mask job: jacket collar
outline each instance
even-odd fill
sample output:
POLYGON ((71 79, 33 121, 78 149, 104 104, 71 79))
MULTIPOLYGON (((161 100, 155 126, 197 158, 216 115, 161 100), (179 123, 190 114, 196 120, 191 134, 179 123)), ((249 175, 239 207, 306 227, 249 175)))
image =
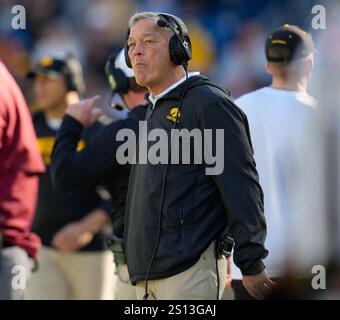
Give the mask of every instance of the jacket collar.
MULTIPOLYGON (((170 86, 162 92, 159 94, 155 96, 153 96, 150 94, 147 96, 148 100, 152 103, 153 109, 157 101, 158 100, 177 87, 181 84, 186 80, 186 76, 185 76, 170 86)), ((193 77, 191 76, 196 76, 200 74, 199 72, 189 72, 188 74, 188 78, 193 77)))

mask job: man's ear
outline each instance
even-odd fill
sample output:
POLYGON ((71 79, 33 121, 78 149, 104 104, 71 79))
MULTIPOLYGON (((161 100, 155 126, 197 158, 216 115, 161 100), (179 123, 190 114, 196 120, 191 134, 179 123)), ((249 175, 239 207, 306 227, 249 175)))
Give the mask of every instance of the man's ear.
POLYGON ((265 65, 265 69, 268 74, 272 76, 272 70, 270 65, 269 62, 266 62, 265 65))

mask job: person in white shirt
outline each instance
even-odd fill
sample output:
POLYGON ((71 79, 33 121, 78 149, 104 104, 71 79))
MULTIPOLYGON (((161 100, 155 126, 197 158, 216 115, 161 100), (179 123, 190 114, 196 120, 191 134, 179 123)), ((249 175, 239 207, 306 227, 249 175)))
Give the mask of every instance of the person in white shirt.
MULTIPOLYGON (((295 196, 296 186, 296 181, 301 179, 300 170, 303 163, 300 151, 304 149, 304 142, 308 143, 308 139, 301 139, 305 131, 308 135, 308 128, 311 123, 317 101, 307 93, 307 87, 313 67, 313 52, 314 48, 312 36, 298 27, 287 24, 268 36, 266 42, 266 70, 272 77, 271 85, 241 96, 235 102, 247 115, 249 123, 256 164, 260 178, 260 183, 264 192, 264 206, 267 225, 267 233, 266 246, 269 251, 269 256, 265 259, 267 272, 272 279, 277 280, 285 274, 294 259, 294 252, 293 248, 299 236, 299 231, 304 222, 305 217, 301 214, 304 204, 300 197, 295 196)), ((242 277, 240 270, 233 263, 232 270, 232 284, 235 294, 235 299, 250 299, 251 297, 244 288, 241 281, 242 277)))

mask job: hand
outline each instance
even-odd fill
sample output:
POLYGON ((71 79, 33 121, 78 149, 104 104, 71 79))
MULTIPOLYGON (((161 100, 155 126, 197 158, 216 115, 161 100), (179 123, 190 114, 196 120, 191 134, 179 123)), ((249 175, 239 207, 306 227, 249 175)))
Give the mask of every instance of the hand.
POLYGON ((265 298, 273 289, 276 285, 276 283, 271 280, 270 279, 267 274, 265 270, 260 273, 256 275, 248 276, 243 276, 243 284, 244 286, 247 290, 250 295, 259 300, 261 300, 265 298))
POLYGON ((82 222, 72 222, 65 226, 55 234, 52 240, 51 244, 57 249, 61 251, 70 252, 76 251, 90 243, 93 238, 94 234, 83 226, 82 222))
POLYGON ((100 109, 95 109, 95 104, 100 97, 98 95, 91 98, 80 101, 76 103, 72 104, 67 108, 66 113, 67 114, 71 116, 80 122, 84 127, 88 127, 92 125, 103 113, 100 109))
POLYGON ((226 283, 226 287, 231 288, 232 288, 232 276, 231 272, 232 258, 230 257, 226 259, 227 265, 227 272, 226 279, 227 279, 226 283))

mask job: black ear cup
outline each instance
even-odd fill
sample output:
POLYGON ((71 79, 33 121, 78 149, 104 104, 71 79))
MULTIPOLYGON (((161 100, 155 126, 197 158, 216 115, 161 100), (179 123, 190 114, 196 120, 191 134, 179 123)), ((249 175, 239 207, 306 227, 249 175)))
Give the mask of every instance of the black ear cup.
POLYGON ((78 93, 78 90, 75 84, 75 82, 70 73, 66 73, 68 74, 65 74, 65 77, 66 85, 69 91, 77 91, 78 93))
POLYGON ((172 36, 169 42, 169 47, 170 55, 172 62, 178 65, 182 65, 187 63, 191 58, 191 54, 190 56, 187 49, 191 50, 191 48, 189 42, 185 41, 185 43, 181 41, 176 35, 172 36), (188 44, 188 49, 183 46, 187 44, 188 44))
POLYGON ((129 80, 121 69, 117 69, 115 66, 115 58, 116 60, 118 53, 114 54, 109 57, 105 66, 105 71, 109 84, 111 88, 112 92, 116 92, 124 94, 128 92, 129 88, 129 80))
POLYGON ((71 54, 70 54, 66 57, 65 62, 66 66, 67 64, 67 69, 65 75, 66 82, 68 87, 70 91, 77 91, 79 95, 83 95, 85 90, 85 85, 83 76, 82 67, 79 61, 71 54))
POLYGON ((128 29, 127 32, 126 36, 124 52, 126 65, 130 68, 132 68, 131 62, 128 54, 128 49, 129 51, 128 44, 128 38, 130 34, 130 29, 128 29))
POLYGON ((167 14, 159 14, 160 19, 158 25, 162 27, 167 27, 171 29, 175 34, 170 38, 169 45, 170 56, 173 63, 180 65, 186 66, 188 61, 191 59, 191 45, 189 36, 188 31, 184 23, 180 19, 175 16, 167 14))
POLYGON ((124 51, 125 57, 125 61, 127 66, 132 69, 132 67, 130 59, 128 53, 128 48, 127 45, 124 51))
POLYGON ((123 71, 119 69, 112 69, 108 75, 108 80, 111 88, 113 92, 118 92, 124 94, 128 92, 129 88, 129 83, 128 79, 125 75, 123 71))
POLYGON ((176 36, 172 36, 170 39, 169 44, 170 57, 173 63, 174 63, 177 65, 181 65, 183 60, 182 57, 181 47, 182 45, 180 40, 176 36))

